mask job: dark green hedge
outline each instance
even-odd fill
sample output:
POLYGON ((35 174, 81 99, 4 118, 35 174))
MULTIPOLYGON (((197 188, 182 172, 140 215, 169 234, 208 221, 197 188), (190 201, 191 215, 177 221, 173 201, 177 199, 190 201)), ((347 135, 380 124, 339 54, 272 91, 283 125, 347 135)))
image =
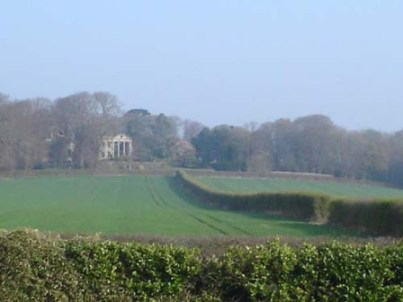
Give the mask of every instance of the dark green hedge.
POLYGON ((253 248, 243 247, 232 247, 220 257, 201 257, 199 250, 170 246, 83 240, 62 240, 31 231, 15 231, 0 234, 0 301, 378 301, 403 301, 403 243, 382 247, 376 247, 372 245, 354 246, 338 243, 321 244, 317 246, 306 244, 300 248, 291 248, 275 240, 253 248))
POLYGON ((324 221, 328 216, 328 210, 330 197, 318 194, 296 193, 264 193, 248 194, 238 193, 234 194, 215 191, 188 174, 182 171, 177 171, 177 178, 185 187, 193 193, 199 196, 207 202, 215 206, 232 210, 247 211, 267 211, 280 212, 282 215, 308 221, 324 221))
POLYGON ((299 193, 266 193, 246 194, 238 193, 234 194, 215 191, 188 174, 182 171, 178 171, 176 177, 188 190, 197 195, 203 200, 215 206, 232 210, 249 211, 273 211, 278 212, 285 216, 307 221, 324 222, 360 231, 368 232, 371 234, 385 236, 403 236, 403 201, 399 200, 376 200, 366 201, 343 199, 333 199, 329 196, 317 194, 299 193))
POLYGON ((372 233, 382 235, 403 236, 403 201, 395 200, 356 201, 334 200, 331 204, 328 219, 329 223, 351 228, 358 229, 372 233))

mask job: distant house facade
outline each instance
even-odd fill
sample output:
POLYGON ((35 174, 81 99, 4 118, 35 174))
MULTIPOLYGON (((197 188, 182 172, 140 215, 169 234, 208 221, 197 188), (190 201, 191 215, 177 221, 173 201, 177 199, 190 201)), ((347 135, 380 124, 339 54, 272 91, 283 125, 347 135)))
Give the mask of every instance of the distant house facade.
POLYGON ((100 160, 116 159, 121 158, 127 158, 131 157, 132 153, 132 145, 133 141, 130 137, 124 134, 118 134, 120 135, 104 137, 101 143, 99 157, 100 160))
POLYGON ((50 135, 43 140, 47 143, 48 151, 46 157, 43 157, 42 160, 43 163, 50 163, 54 165, 72 166, 73 162, 73 158, 76 146, 72 139, 68 137, 61 131, 50 132, 50 135))

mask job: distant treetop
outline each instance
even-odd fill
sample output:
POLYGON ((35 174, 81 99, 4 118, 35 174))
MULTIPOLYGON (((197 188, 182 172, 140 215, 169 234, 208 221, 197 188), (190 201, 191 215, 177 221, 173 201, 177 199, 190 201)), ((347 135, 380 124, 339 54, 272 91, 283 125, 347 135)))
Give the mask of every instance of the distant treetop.
POLYGON ((131 114, 135 115, 144 116, 150 115, 150 112, 148 110, 144 109, 132 109, 128 111, 127 114, 131 114))

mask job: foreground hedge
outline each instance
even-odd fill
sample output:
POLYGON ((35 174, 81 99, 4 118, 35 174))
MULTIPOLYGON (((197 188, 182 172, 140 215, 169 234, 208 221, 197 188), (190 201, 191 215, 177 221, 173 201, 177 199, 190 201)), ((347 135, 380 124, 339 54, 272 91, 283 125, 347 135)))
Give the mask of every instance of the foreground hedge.
POLYGON ((243 247, 232 247, 220 257, 201 257, 198 250, 171 246, 149 245, 103 241, 79 240, 66 241, 48 237, 34 231, 16 231, 0 234, 0 301, 7 301, 378 301, 403 301, 403 243, 381 248, 369 245, 355 247, 338 243, 324 244, 317 246, 306 244, 301 248, 291 248, 282 244, 277 240, 253 248, 243 247))
POLYGON ((250 211, 276 211, 285 216, 307 221, 324 222, 360 231, 368 232, 375 235, 388 236, 403 236, 403 201, 399 200, 381 200, 365 201, 344 199, 333 199, 329 196, 317 194, 299 193, 260 193, 250 194, 217 192, 183 171, 178 171, 176 177, 188 190, 197 195, 211 204, 216 206, 233 210, 250 211))

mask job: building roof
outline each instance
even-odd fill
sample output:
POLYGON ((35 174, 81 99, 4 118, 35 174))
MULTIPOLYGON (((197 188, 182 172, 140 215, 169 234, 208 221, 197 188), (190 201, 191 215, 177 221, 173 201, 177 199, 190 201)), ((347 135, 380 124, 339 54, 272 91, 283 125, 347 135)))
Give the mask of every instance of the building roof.
POLYGON ((117 134, 119 135, 111 136, 105 136, 104 139, 107 140, 127 140, 132 141, 131 137, 127 136, 129 135, 123 134, 117 134))

